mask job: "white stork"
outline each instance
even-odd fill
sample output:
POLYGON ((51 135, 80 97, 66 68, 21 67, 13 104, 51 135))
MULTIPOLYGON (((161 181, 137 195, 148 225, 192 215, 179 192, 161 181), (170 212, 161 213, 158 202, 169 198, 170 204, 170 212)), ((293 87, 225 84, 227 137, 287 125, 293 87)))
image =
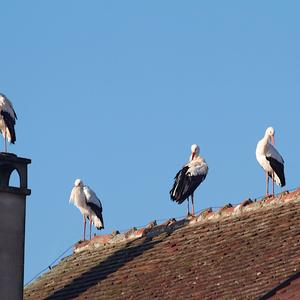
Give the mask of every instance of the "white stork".
POLYGON ((194 144, 191 147, 191 155, 188 163, 177 173, 175 177, 175 181, 171 190, 170 191, 170 196, 172 200, 180 204, 185 200, 188 199, 188 216, 189 214, 189 196, 191 196, 192 202, 192 214, 195 215, 194 202, 194 192, 201 182, 206 178, 208 171, 208 166, 205 161, 199 154, 200 149, 198 145, 194 144))
POLYGON ((80 179, 76 179, 73 189, 72 189, 69 202, 74 204, 78 208, 82 214, 84 219, 84 227, 83 240, 85 240, 86 224, 86 219, 90 220, 90 240, 91 238, 91 228, 92 224, 98 229, 104 229, 104 224, 102 214, 102 206, 100 201, 93 190, 87 186, 82 183, 84 182, 80 179))
POLYGON ((280 154, 273 145, 275 144, 274 137, 275 132, 272 127, 268 127, 265 132, 264 136, 258 143, 256 149, 256 156, 257 160, 261 166, 264 170, 266 175, 266 196, 269 196, 269 177, 271 177, 273 185, 272 188, 272 194, 274 197, 274 180, 278 186, 284 187, 285 185, 284 164, 284 160, 280 154), (271 145, 270 140, 272 143, 271 145))
POLYGON ((8 98, 3 94, 0 93, 0 130, 2 133, 4 140, 4 151, 7 152, 7 140, 11 143, 15 144, 16 138, 15 130, 14 128, 17 117, 12 104, 8 98))

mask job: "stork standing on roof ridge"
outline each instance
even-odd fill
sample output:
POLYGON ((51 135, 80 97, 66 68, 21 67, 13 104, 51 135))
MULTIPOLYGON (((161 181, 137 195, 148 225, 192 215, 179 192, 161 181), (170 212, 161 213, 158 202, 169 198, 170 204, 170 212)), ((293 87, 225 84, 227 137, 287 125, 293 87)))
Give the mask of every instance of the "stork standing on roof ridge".
POLYGON ((176 175, 174 179, 175 180, 172 189, 170 190, 170 194, 171 200, 175 201, 180 204, 184 202, 187 198, 188 202, 188 215, 190 214, 189 209, 189 198, 191 195, 192 205, 192 214, 195 215, 194 202, 194 192, 201 182, 206 178, 208 171, 208 166, 205 161, 204 158, 199 155, 200 149, 198 145, 194 144, 191 147, 191 155, 189 161, 176 175))
POLYGON ((286 182, 285 183, 284 165, 284 161, 282 157, 275 147, 274 148, 275 143, 274 134, 275 136, 275 131, 273 127, 268 127, 265 132, 264 136, 258 143, 256 149, 256 156, 257 160, 265 172, 266 178, 266 196, 269 196, 269 177, 272 178, 272 194, 274 197, 274 181, 278 186, 284 187, 286 182))
POLYGON ((83 240, 85 240, 86 224, 86 219, 90 220, 90 240, 91 238, 91 228, 92 224, 99 230, 104 228, 104 224, 102 214, 102 205, 99 199, 93 190, 87 186, 82 183, 84 182, 80 179, 76 179, 74 186, 72 189, 69 202, 74 204, 78 208, 82 214, 84 219, 84 225, 83 240))
POLYGON ((7 152, 7 141, 14 144, 16 140, 15 128, 15 122, 17 118, 17 116, 14 109, 12 104, 10 101, 4 94, 0 93, 0 130, 3 136, 4 140, 4 151, 7 152))

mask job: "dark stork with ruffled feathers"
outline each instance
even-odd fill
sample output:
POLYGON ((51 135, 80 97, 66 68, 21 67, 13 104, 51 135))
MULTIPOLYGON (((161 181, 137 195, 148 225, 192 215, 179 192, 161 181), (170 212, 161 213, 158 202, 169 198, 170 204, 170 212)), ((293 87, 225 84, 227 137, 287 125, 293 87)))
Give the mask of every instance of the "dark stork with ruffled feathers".
POLYGON ((15 128, 15 124, 17 117, 17 116, 14 109, 12 104, 8 98, 3 94, 0 93, 0 130, 3 136, 4 140, 4 151, 7 152, 7 141, 14 144, 16 140, 15 128))
POLYGON ((256 156, 257 160, 265 172, 266 178, 266 196, 269 196, 269 176, 272 180, 272 194, 274 197, 274 181, 278 186, 284 187, 286 183, 285 181, 284 166, 284 161, 282 157, 275 147, 274 148, 275 142, 274 138, 275 132, 274 127, 268 127, 265 132, 264 136, 258 143, 256 149, 256 156))
POLYGON ((83 216, 84 221, 84 225, 83 240, 85 240, 86 224, 86 219, 90 220, 90 240, 91 238, 91 228, 92 224, 99 230, 104 228, 104 224, 102 214, 102 205, 99 199, 93 190, 87 186, 82 183, 84 182, 80 179, 76 179, 73 189, 72 189, 69 202, 72 203, 79 209, 83 216))
POLYGON ((191 154, 189 162, 177 173, 175 177, 175 181, 171 190, 170 191, 170 195, 171 199, 179 204, 183 203, 187 198, 188 202, 188 215, 190 214, 189 209, 189 198, 191 195, 192 205, 192 215, 196 214, 195 213, 194 204, 194 192, 196 189, 206 177, 208 172, 208 166, 205 161, 204 158, 199 155, 200 149, 198 145, 194 144, 191 147, 191 154))

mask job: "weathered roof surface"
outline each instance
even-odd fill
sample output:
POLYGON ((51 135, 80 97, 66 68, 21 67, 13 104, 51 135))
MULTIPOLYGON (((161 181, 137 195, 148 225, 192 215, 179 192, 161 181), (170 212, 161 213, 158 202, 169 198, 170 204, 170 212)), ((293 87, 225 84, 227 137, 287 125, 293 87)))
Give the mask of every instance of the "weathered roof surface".
POLYGON ((257 299, 300 270, 300 188, 292 193, 282 194, 276 198, 251 203, 247 201, 236 207, 226 207, 216 212, 207 211, 190 220, 172 221, 162 225, 152 224, 143 229, 113 236, 99 236, 88 242, 76 244, 74 254, 64 259, 56 266, 25 288, 25 299, 194 299, 257 299))

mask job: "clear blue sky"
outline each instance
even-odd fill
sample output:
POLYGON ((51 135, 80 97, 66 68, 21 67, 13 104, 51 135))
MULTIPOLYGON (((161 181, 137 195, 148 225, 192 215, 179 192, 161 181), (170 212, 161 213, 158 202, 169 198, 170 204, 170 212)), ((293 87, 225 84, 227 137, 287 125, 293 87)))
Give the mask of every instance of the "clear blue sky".
POLYGON ((68 202, 74 180, 79 177, 97 192, 103 203, 106 229, 99 233, 108 233, 146 224, 150 221, 183 216, 186 212, 186 203, 180 206, 170 200, 168 194, 175 174, 189 158, 191 143, 198 143, 210 169, 207 178, 196 192, 196 209, 222 206, 228 203, 238 203, 247 197, 254 198, 263 194, 265 187, 264 174, 255 159, 256 142, 262 137, 267 126, 274 125, 276 132, 276 145, 286 161, 287 190, 299 186, 300 153, 299 138, 300 84, 300 37, 299 1, 65 1, 8 1, 1 3, 0 90, 12 100, 19 118, 16 125, 17 143, 8 149, 19 156, 33 159, 29 169, 29 186, 33 193, 27 200, 25 275, 25 283, 82 236, 82 218, 80 212, 68 202))

